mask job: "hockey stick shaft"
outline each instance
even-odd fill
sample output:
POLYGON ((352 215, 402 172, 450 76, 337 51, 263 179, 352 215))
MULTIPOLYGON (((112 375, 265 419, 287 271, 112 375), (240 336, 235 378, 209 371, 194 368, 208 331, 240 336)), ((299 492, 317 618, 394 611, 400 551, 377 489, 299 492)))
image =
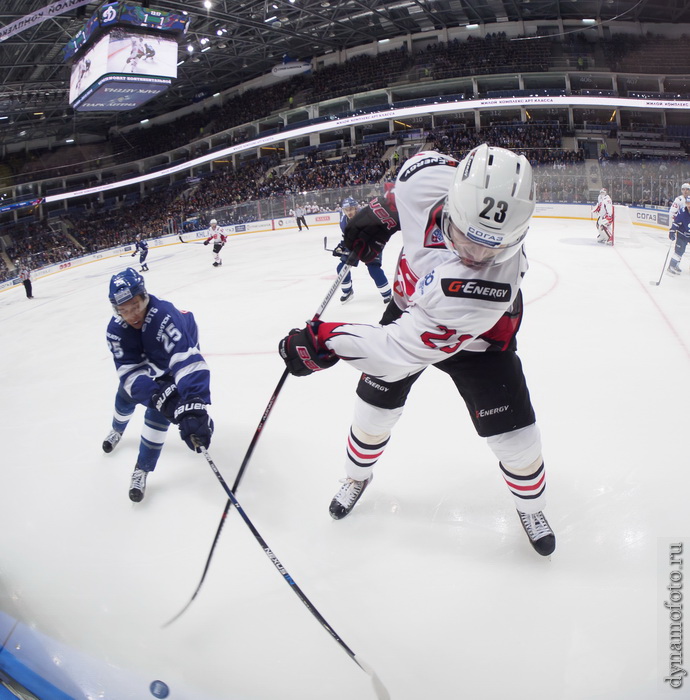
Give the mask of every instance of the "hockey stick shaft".
POLYGON ((389 700, 390 696, 385 687, 371 667, 358 659, 354 653, 313 605, 268 545, 262 536, 249 518, 213 461, 205 447, 199 445, 195 442, 211 468, 227 495, 230 503, 234 506, 264 552, 272 563, 304 605, 333 638, 358 666, 370 676, 377 696, 381 700, 389 700))
POLYGON ((178 234, 178 239, 179 239, 181 243, 188 244, 203 244, 203 241, 199 240, 195 241, 185 241, 180 234, 179 236, 178 234))
MULTIPOLYGON (((244 473, 275 402, 289 374, 286 368, 280 378, 266 407, 243 459, 232 487, 234 493, 239 486, 244 473)), ((227 500, 220 520, 198 585, 187 604, 172 618, 162 626, 166 627, 179 618, 190 606, 197 596, 204 582, 231 505, 231 501, 227 500)), ((344 266, 314 315, 312 320, 318 320, 322 314, 351 268, 350 261, 355 262, 356 258, 352 254, 344 266)))
POLYGON ((673 249, 675 245, 675 240, 672 240, 669 246, 664 263, 664 265, 661 271, 660 276, 657 282, 656 281, 656 286, 659 286, 662 280, 668 264, 669 258, 673 249))

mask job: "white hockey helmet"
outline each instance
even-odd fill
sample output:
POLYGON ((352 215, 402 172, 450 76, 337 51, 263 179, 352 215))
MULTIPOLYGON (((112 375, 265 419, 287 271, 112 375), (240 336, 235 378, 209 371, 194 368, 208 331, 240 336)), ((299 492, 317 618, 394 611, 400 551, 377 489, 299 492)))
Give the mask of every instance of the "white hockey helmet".
POLYGON ((681 186, 681 190, 685 190, 686 189, 690 190, 690 184, 688 183, 683 183, 681 186))
POLYGON ((210 220, 210 225, 215 225, 217 224, 217 220, 215 218, 210 220))
POLYGON ((444 207, 442 218, 442 229, 446 247, 459 256, 463 263, 471 267, 481 267, 506 261, 520 250, 520 245, 526 235, 535 207, 534 187, 532 167, 526 157, 506 149, 482 144, 470 152, 459 164, 444 207))
POLYGON ((599 194, 603 196, 607 195, 607 191, 606 188, 601 188, 599 194))

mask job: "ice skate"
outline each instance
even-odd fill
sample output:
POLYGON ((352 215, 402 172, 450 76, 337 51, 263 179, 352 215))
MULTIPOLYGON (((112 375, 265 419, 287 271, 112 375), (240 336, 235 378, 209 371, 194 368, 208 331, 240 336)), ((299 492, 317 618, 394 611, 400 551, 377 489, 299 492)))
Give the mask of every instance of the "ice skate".
POLYGON ((341 303, 345 303, 348 301, 353 298, 354 294, 353 289, 351 289, 349 291, 342 293, 344 294, 340 297, 340 301, 341 303))
POLYGON ((529 514, 518 511, 519 518, 528 536, 533 547, 537 553, 543 556, 549 556, 555 549, 555 536, 542 512, 540 511, 534 514, 529 514))
POLYGON ((132 475, 130 486, 129 495, 130 500, 134 502, 140 502, 144 497, 146 486, 146 481, 148 472, 141 469, 137 465, 132 475))
POLYGON ((359 481, 349 478, 341 479, 342 485, 331 502, 329 509, 330 515, 336 520, 341 519, 348 515, 374 476, 370 476, 369 478, 363 481, 359 481))
POLYGON ((102 444, 102 448, 105 453, 111 453, 119 442, 123 434, 111 429, 102 444))
POLYGON ((674 260, 672 260, 668 267, 668 271, 673 274, 677 275, 681 275, 681 270, 678 265, 678 263, 674 260))

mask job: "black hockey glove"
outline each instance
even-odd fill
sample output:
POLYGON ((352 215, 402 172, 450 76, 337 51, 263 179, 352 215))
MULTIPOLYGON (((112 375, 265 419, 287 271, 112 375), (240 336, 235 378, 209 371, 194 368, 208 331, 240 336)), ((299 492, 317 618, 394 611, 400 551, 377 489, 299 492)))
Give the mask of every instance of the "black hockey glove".
POLYGON ((349 252, 344 246, 342 242, 341 241, 332 251, 332 256, 337 257, 348 256, 349 252))
POLYGON ((669 238, 671 241, 675 241, 676 239, 676 234, 675 230, 671 229, 670 231, 669 229, 669 238))
POLYGON ((402 316, 403 312, 398 306, 394 300, 391 300, 387 305, 382 317, 379 322, 379 325, 385 326, 395 322, 402 316))
POLYGON ((401 228, 398 213, 391 195, 386 197, 378 196, 372 199, 367 205, 358 211, 352 219, 347 223, 344 234, 344 244, 360 260, 365 263, 372 261, 381 253, 383 248, 393 234, 401 228))
POLYGON ((206 245, 208 245, 210 241, 208 240, 209 239, 205 240, 203 244, 206 245))
POLYGON ((209 447, 214 429, 214 424, 206 410, 206 406, 201 399, 194 398, 179 405, 174 413, 174 422, 178 425, 181 438, 192 451, 200 452, 198 446, 209 447))
POLYGON ((159 411, 169 422, 174 422, 174 414, 180 399, 176 384, 171 380, 164 382, 159 381, 159 390, 152 396, 149 406, 159 411))
POLYGON ((321 323, 320 321, 310 321, 304 329, 292 329, 287 336, 279 342, 279 353, 291 375, 298 376, 308 376, 314 372, 329 368, 338 362, 339 358, 318 340, 318 328, 321 323))

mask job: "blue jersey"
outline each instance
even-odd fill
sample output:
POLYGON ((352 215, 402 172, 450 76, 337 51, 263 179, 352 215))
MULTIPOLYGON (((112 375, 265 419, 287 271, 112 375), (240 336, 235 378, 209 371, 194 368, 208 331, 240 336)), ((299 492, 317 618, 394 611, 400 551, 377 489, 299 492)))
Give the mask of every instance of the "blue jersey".
POLYGON ((343 234, 345 231, 346 226, 350 219, 347 216, 344 212, 341 212, 340 221, 340 227, 343 234))
POLYGON ((210 405, 210 371, 200 351, 198 341, 198 329, 192 313, 179 310, 171 303, 149 295, 149 304, 144 324, 140 330, 134 329, 118 316, 112 317, 107 329, 107 343, 113 357, 121 387, 137 402, 148 406, 152 397, 160 388, 155 379, 162 377, 174 380, 182 402, 197 398, 210 405))
POLYGON ((144 240, 137 240, 135 243, 135 251, 139 250, 142 254, 147 252, 148 250, 148 242, 144 240))
POLYGON ((678 211, 673 220, 673 222, 671 230, 685 237, 690 237, 690 212, 685 206, 678 211))

